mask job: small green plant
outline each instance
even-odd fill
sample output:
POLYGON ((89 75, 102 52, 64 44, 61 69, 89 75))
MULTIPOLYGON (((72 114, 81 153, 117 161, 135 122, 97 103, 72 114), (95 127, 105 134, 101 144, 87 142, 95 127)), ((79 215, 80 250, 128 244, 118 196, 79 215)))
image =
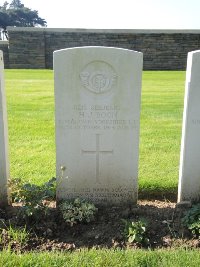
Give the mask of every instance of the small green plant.
POLYGON ((30 234, 31 233, 27 231, 26 227, 22 228, 14 228, 14 227, 10 225, 4 229, 0 229, 0 244, 4 247, 10 247, 14 245, 18 247, 22 247, 26 245, 29 239, 30 234))
POLYGON ((194 205, 186 212, 184 217, 182 219, 182 224, 190 230, 195 237, 200 238, 200 204, 195 204, 197 205, 194 205))
POLYGON ((72 226, 75 224, 77 224, 79 222, 86 222, 88 223, 94 220, 95 213, 96 213, 98 209, 95 206, 95 205, 84 200, 82 200, 78 198, 74 199, 76 200, 68 201, 63 201, 59 206, 60 209, 64 220, 72 226))
POLYGON ((122 221, 124 224, 124 229, 123 234, 126 240, 130 243, 136 242, 140 244, 146 244, 146 246, 149 242, 149 240, 146 235, 147 233, 146 234, 147 223, 143 220, 134 221, 128 220, 123 219, 122 221))
POLYGON ((11 190, 11 193, 12 201, 17 202, 31 202, 36 201, 39 199, 43 199, 50 200, 55 199, 56 193, 56 178, 51 179, 47 182, 39 186, 34 184, 29 183, 23 184, 23 181, 19 178, 15 179, 13 179, 9 181, 9 185, 11 190))
POLYGON ((22 204, 22 206, 20 210, 20 217, 26 220, 27 218, 31 217, 31 219, 39 220, 42 216, 46 216, 48 214, 49 210, 48 206, 47 206, 45 201, 55 200, 56 190, 56 178, 52 178, 52 179, 40 186, 38 185, 28 183, 24 184, 22 183, 21 179, 17 179, 10 181, 10 184, 12 201, 17 202, 22 204))

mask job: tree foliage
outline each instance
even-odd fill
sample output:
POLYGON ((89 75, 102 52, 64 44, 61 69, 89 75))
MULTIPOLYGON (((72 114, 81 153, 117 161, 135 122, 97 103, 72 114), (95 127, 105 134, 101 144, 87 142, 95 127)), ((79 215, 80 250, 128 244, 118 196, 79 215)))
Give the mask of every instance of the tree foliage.
POLYGON ((0 8, 0 28, 4 31, 2 32, 6 32, 6 30, 7 26, 26 27, 46 26, 46 21, 38 16, 38 11, 25 7, 24 4, 22 4, 21 0, 14 0, 9 4, 8 2, 4 2, 4 3, 0 8))
POLYGON ((24 8, 24 4, 22 4, 20 0, 13 0, 10 5, 10 9, 19 9, 24 8))

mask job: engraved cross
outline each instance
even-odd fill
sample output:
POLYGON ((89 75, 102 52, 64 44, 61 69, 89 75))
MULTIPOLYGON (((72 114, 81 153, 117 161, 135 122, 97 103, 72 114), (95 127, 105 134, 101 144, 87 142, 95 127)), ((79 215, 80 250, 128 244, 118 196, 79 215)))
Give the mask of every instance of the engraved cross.
POLYGON ((100 154, 113 154, 113 150, 101 150, 100 147, 100 134, 96 134, 96 149, 94 150, 82 150, 82 153, 95 154, 96 156, 96 182, 99 183, 100 183, 100 178, 99 180, 100 174, 100 166, 99 162, 100 158, 100 154))

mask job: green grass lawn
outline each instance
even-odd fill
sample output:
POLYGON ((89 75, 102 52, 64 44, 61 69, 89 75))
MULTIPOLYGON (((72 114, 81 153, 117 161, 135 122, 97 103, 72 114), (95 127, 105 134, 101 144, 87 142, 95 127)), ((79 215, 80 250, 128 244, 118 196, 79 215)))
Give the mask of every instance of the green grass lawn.
POLYGON ((147 71, 143 73, 142 99, 140 137, 140 154, 139 183, 140 189, 143 189, 157 191, 177 191, 178 176, 180 149, 182 119, 184 92, 185 72, 177 71, 173 71, 153 72, 147 71))
MULTIPOLYGON (((6 70, 5 74, 9 128, 10 163, 11 169, 11 177, 19 178, 35 183, 40 184, 48 180, 55 175, 55 148, 54 109, 53 70, 6 70)), ((184 91, 185 72, 177 71, 143 71, 142 95, 141 116, 140 145, 139 184, 140 190, 155 191, 177 191, 179 158, 180 148, 182 115, 184 91)))
POLYGON ((7 93, 7 103, 9 127, 9 138, 11 177, 20 178, 24 179, 24 181, 30 181, 38 184, 48 180, 55 175, 55 144, 54 137, 55 133, 54 128, 54 104, 53 81, 53 72, 49 70, 7 70, 5 77, 7 93))
POLYGON ((13 266, 18 267, 49 267, 53 266, 84 267, 181 267, 185 266, 196 267, 200 265, 200 254, 198 250, 185 250, 181 249, 173 250, 159 250, 155 251, 141 250, 110 250, 106 249, 102 250, 95 250, 84 250, 77 252, 69 253, 39 253, 21 254, 17 255, 13 253, 7 252, 1 253, 0 262, 0 266, 9 267, 13 266))

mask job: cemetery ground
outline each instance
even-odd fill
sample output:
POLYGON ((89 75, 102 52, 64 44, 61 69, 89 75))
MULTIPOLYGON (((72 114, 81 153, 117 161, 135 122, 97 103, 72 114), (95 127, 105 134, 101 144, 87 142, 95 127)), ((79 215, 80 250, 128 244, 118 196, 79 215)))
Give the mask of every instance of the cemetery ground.
MULTIPOLYGON (((46 216, 39 217, 35 220, 26 221, 18 216, 18 212, 21 208, 19 204, 13 202, 13 207, 5 210, 0 210, 1 224, 1 235, 0 239, 1 249, 6 249, 1 256, 1 265, 9 258, 11 262, 18 259, 12 251, 20 253, 34 251, 38 252, 47 251, 73 251, 73 257, 64 255, 59 259, 57 254, 52 254, 53 259, 47 254, 38 254, 37 260, 46 261, 46 267, 51 262, 57 262, 58 266, 63 266, 62 262, 67 261, 74 266, 90 266, 116 266, 120 259, 123 266, 133 266, 128 264, 129 260, 136 262, 136 266, 180 266, 188 262, 191 266, 197 266, 200 261, 197 248, 200 244, 199 239, 194 237, 181 223, 181 219, 188 208, 176 207, 181 131, 184 92, 185 72, 181 71, 162 72, 158 71, 143 71, 140 135, 139 188, 139 198, 138 205, 132 209, 111 207, 106 209, 99 208, 93 221, 89 223, 78 223, 72 227, 64 221, 59 211, 55 209, 55 201, 46 202, 49 206, 50 213, 46 216), (147 223, 145 236, 149 242, 127 242, 123 234, 124 225, 121 219, 139 221, 142 217, 147 223), (129 252, 133 249, 137 253, 133 255, 129 252), (141 251, 137 248, 145 249, 145 254, 141 251), (191 261, 194 254, 195 261, 191 261), (85 254, 87 259, 85 263, 85 254)), ((18 177, 25 183, 36 184, 39 188, 55 176, 55 145, 54 110, 53 72, 49 70, 5 70, 9 134, 9 141, 11 176, 15 181, 18 177)), ((24 261, 34 265, 34 257, 29 254, 24 254, 24 261)), ((21 188, 15 187, 16 192, 21 188)))

